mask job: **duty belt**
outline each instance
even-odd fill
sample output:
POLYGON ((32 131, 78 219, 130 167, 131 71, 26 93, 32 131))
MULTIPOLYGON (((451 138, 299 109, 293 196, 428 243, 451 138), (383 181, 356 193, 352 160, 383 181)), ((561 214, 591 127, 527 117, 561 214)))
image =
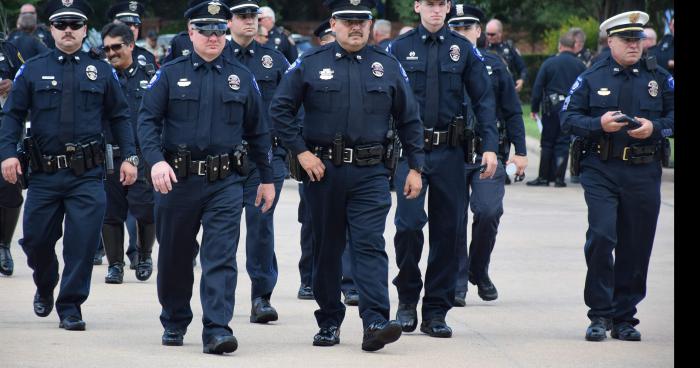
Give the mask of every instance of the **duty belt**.
POLYGON ((231 154, 224 154, 209 156, 204 160, 195 160, 189 159, 185 156, 167 152, 165 154, 166 162, 172 166, 178 178, 184 178, 190 175, 205 176, 211 182, 224 179, 231 175, 231 171, 234 169, 241 175, 247 175, 247 167, 245 153, 237 151, 231 154))
POLYGON ((448 131, 435 131, 431 129, 424 129, 424 147, 431 146, 430 148, 439 146, 444 145, 448 143, 448 131))
MULTIPOLYGON (((384 145, 380 144, 369 144, 365 145, 361 145, 353 148, 344 148, 341 153, 335 153, 342 155, 342 163, 347 164, 354 164, 357 166, 370 166, 382 163, 384 155, 384 145)), ((333 160, 334 156, 333 146, 313 146, 312 151, 318 158, 333 160)))
MULTIPOLYGON (((649 145, 635 145, 625 146, 620 149, 614 147, 612 152, 609 158, 617 158, 629 164, 643 164, 652 162, 659 157, 658 153, 660 152, 659 146, 655 144, 649 145)), ((590 144, 590 150, 596 154, 600 154, 601 149, 599 144, 590 144)))
POLYGON ((42 171, 46 173, 54 173, 62 169, 66 169, 71 167, 69 157, 66 155, 43 155, 41 165, 42 171))

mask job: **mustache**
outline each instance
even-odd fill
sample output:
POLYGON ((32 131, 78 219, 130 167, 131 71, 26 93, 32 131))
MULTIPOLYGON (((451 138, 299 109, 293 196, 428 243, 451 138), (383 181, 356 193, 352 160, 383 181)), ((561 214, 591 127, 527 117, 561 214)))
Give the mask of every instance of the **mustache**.
POLYGON ((350 31, 349 36, 357 36, 361 37, 363 36, 363 32, 351 32, 350 31))

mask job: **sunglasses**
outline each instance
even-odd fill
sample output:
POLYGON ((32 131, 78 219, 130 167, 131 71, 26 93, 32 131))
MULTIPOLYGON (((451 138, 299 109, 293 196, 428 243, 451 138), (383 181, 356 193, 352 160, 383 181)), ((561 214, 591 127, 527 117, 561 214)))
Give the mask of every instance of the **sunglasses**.
POLYGON ((497 35, 496 33, 487 33, 485 34, 489 37, 493 37, 497 35))
POLYGON ((122 49, 122 47, 126 45, 126 43, 122 43, 119 43, 111 45, 104 45, 102 48, 102 49, 105 53, 109 53, 111 49, 111 51, 117 52, 122 49))
POLYGON ((221 37, 225 35, 227 31, 223 30, 203 30, 199 29, 201 30, 197 30, 201 35, 208 38, 212 36, 212 35, 216 35, 217 37, 221 37))
POLYGON ((64 22, 58 21, 60 22, 53 22, 52 25, 55 28, 61 31, 62 31, 66 30, 69 26, 71 30, 78 30, 85 26, 85 22, 64 22))

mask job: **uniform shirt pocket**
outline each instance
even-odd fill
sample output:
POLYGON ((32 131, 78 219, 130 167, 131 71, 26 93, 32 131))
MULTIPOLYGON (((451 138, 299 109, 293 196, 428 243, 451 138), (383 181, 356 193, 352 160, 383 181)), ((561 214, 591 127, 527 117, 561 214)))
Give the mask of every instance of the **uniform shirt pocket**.
POLYGON ((62 87, 62 83, 54 80, 42 80, 36 82, 34 86, 34 97, 33 106, 41 110, 50 109, 54 109, 59 106, 60 102, 62 87))
POLYGON ((104 85, 96 81, 80 81, 79 87, 81 95, 84 100, 84 106, 88 109, 100 109, 104 102, 104 85))
POLYGON ((193 88, 185 88, 177 86, 178 87, 171 87, 169 93, 168 117, 173 120, 187 121, 191 122, 196 121, 198 113, 199 99, 199 89, 193 88))
POLYGON ((463 90, 462 71, 461 65, 456 63, 452 63, 448 64, 441 64, 441 72, 448 80, 449 90, 454 93, 461 95, 463 90))
POLYGON ((424 61, 403 61, 402 66, 406 72, 409 79, 409 83, 414 91, 425 91, 426 85, 426 73, 427 63, 424 61))
POLYGON ((239 93, 232 91, 225 91, 222 95, 222 100, 225 111, 224 120, 225 118, 228 124, 237 124, 235 123, 243 124, 244 112, 245 111, 244 106, 246 102, 246 97, 239 93))
POLYGON ((652 98, 648 95, 647 98, 643 98, 639 100, 640 105, 639 108, 641 112, 641 116, 646 118, 650 120, 656 119, 660 117, 663 111, 663 101, 659 98, 652 98))
POLYGON ((375 83, 367 83, 365 88, 366 90, 365 98, 367 99, 364 103, 365 112, 370 114, 389 115, 392 104, 391 87, 386 84, 373 82, 375 83))
POLYGON ((342 107, 339 101, 339 96, 341 92, 341 88, 340 81, 328 80, 330 81, 320 81, 312 84, 309 98, 306 100, 308 101, 310 110, 315 110, 327 113, 331 113, 342 107))

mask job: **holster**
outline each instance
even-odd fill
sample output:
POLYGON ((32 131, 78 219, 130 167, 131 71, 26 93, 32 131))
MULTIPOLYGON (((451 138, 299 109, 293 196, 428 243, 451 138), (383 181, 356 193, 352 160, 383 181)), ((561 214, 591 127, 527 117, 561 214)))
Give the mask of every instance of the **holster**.
POLYGON ((114 165, 114 155, 113 146, 110 144, 106 144, 105 147, 105 169, 108 175, 109 174, 113 174, 115 170, 114 165))
POLYGON ((191 160, 191 154, 184 145, 179 145, 177 153, 175 159, 173 163, 173 169, 175 173, 178 178, 187 178, 189 175, 189 167, 191 160))
POLYGON ((307 174, 301 165, 296 154, 295 156, 291 151, 287 151, 287 159, 290 176, 297 181, 302 182, 307 174))
POLYGON ((464 155, 464 159, 465 163, 472 164, 475 162, 476 154, 476 147, 477 143, 476 140, 477 138, 472 130, 465 130, 465 138, 463 142, 464 155))
POLYGON ((511 143, 507 136, 505 126, 499 121, 497 121, 497 126, 499 138, 498 149, 498 155, 502 162, 506 162, 509 156, 511 147, 511 143))
POLYGON ((94 159, 91 144, 87 143, 89 144, 84 144, 79 147, 82 151, 84 159, 85 164, 85 169, 87 170, 91 169, 95 166, 93 161, 94 159))
POLYGON ((424 152, 428 152, 432 151, 433 147, 433 135, 434 129, 432 128, 425 128, 423 132, 424 132, 424 152))
POLYGON ((337 133, 334 139, 332 144, 331 161, 335 166, 339 166, 343 164, 343 156, 345 145, 342 135, 339 133, 337 133))
POLYGON ((399 147, 400 142, 398 136, 394 130, 388 130, 386 138, 384 161, 385 167, 390 170, 390 176, 393 177, 396 169, 399 157, 399 147))
POLYGON ((463 116, 458 116, 453 119, 453 121, 448 127, 448 147, 459 147, 461 144, 464 138, 465 125, 465 121, 463 116))
POLYGON ((606 161, 610 159, 612 153, 613 147, 613 142, 612 135, 608 134, 603 134, 599 139, 599 155, 601 161, 606 161))
POLYGON ((570 148, 570 172, 571 176, 580 176, 580 168, 581 160, 584 154, 585 149, 587 144, 585 139, 577 136, 571 143, 570 148))
POLYGON ((23 189, 28 189, 29 169, 29 165, 30 167, 29 161, 30 161, 29 157, 23 148, 17 152, 17 157, 20 163, 22 174, 17 176, 19 186, 23 189))
POLYGON ((70 160, 70 167, 76 176, 80 176, 84 174, 86 170, 86 164, 85 157, 83 153, 82 146, 77 144, 67 143, 65 146, 65 151, 70 160))
POLYGON ((245 146, 241 144, 236 146, 234 151, 233 156, 232 164, 234 169, 242 176, 247 176, 250 171, 250 167, 247 154, 247 150, 245 146))
POLYGON ((665 138, 664 137, 661 144, 662 154, 661 158, 663 167, 670 167, 671 147, 669 139, 665 138))
POLYGON ((41 170, 42 154, 39 149, 38 146, 33 138, 28 136, 23 139, 23 147, 26 155, 28 155, 29 162, 29 166, 33 172, 38 172, 41 170))

